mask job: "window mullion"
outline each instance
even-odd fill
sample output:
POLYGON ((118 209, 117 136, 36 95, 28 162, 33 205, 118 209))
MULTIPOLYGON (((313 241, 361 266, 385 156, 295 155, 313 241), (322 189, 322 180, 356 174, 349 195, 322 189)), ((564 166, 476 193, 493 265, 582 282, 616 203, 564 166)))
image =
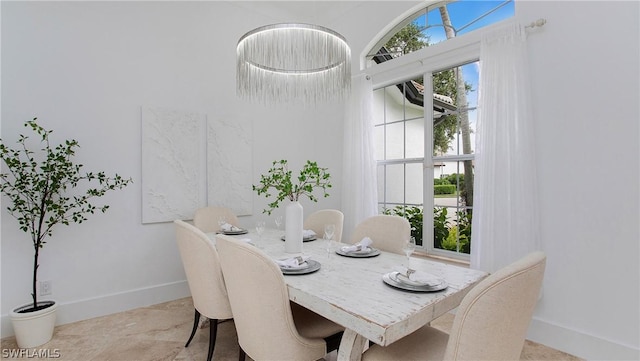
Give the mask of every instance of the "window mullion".
POLYGON ((434 181, 433 136, 433 73, 426 73, 423 75, 424 95, 424 150, 423 173, 423 240, 422 245, 428 251, 433 250, 434 228, 434 224, 432 211, 434 206, 434 181))
MULTIPOLYGON (((403 121, 402 126, 403 124, 403 154, 402 158, 406 160, 407 156, 407 102, 408 102, 406 94, 406 82, 403 86, 403 115, 402 117, 403 121)), ((406 161, 403 165, 403 203, 406 204, 407 200, 407 168, 406 161)))

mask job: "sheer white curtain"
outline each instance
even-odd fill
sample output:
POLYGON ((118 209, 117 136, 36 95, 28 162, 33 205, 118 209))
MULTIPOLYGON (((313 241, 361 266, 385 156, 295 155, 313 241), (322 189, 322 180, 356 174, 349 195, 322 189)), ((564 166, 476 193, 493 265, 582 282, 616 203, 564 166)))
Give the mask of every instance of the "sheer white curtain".
POLYGON ((476 140, 473 229, 472 236, 471 267, 493 272, 532 251, 540 249, 538 219, 536 172, 532 109, 530 102, 526 32, 525 28, 515 23, 484 35, 481 42, 479 108, 476 140))
POLYGON ((345 218, 343 233, 343 239, 350 236, 351 232, 357 223, 370 216, 377 214, 377 177, 374 150, 373 90, 371 81, 365 74, 352 77, 352 93, 345 110, 344 135, 343 178, 342 201, 342 208, 345 218))

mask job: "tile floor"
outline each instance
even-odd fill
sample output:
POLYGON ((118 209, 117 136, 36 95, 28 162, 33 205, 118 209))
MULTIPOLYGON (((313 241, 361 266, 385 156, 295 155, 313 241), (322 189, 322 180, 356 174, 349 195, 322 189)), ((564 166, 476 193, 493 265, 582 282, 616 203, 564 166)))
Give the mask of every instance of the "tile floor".
MULTIPOLYGON (((102 361, 205 361, 207 352, 209 329, 206 323, 197 332, 188 348, 184 347, 192 326, 193 316, 193 308, 191 297, 173 301, 64 325, 56 327, 53 339, 37 349, 59 350, 59 360, 102 361)), ((214 360, 223 361, 234 361, 238 359, 238 350, 236 333, 232 321, 227 321, 219 324, 214 360)), ((532 342, 526 341, 520 360, 580 361, 576 357, 532 342)), ((453 316, 448 314, 432 322, 433 326, 448 331, 453 323, 453 316)), ((1 339, 1 348, 4 350, 17 348, 14 337, 1 339)), ((336 356, 334 351, 325 358, 329 361, 335 360, 336 356)))

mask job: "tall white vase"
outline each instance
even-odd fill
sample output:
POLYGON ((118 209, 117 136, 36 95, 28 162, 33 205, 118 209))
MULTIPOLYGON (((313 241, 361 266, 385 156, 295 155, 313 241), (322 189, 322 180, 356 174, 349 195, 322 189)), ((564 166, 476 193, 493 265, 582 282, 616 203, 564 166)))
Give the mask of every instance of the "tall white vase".
POLYGON ((290 253, 302 253, 303 235, 303 207, 297 200, 288 204, 285 209, 285 252, 290 253))

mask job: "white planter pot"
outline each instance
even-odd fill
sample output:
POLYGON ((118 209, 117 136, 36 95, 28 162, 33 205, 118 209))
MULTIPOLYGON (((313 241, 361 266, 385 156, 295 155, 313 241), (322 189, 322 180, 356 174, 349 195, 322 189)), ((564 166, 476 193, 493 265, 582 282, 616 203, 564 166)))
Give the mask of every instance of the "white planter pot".
POLYGON ((285 209, 285 252, 290 253, 302 253, 303 235, 303 207, 299 202, 295 201, 288 204, 285 209))
POLYGON ((51 303, 52 305, 46 308, 34 312, 20 313, 20 310, 31 308, 32 303, 20 306, 10 312, 10 317, 12 322, 17 344, 19 348, 31 348, 36 347, 48 342, 52 337, 54 329, 56 317, 57 303, 51 300, 39 301, 37 305, 45 305, 51 303))

